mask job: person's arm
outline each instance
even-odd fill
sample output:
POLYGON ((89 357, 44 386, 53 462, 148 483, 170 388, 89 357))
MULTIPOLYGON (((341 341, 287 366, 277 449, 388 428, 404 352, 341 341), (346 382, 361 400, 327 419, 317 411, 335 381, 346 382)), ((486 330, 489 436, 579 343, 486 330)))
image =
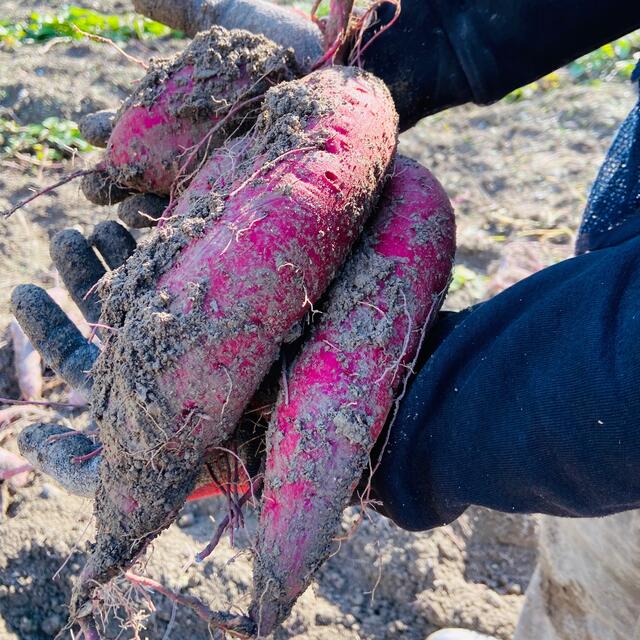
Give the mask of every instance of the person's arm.
POLYGON ((372 485, 383 511, 400 526, 411 530, 426 529, 450 522, 472 504, 509 512, 539 512, 563 516, 599 516, 640 506, 640 260, 640 235, 619 245, 585 254, 541 271, 470 311, 445 316, 432 332, 421 365, 401 406, 372 485))
MULTIPOLYGON (((534 80, 601 45, 640 27, 640 3, 626 0, 492 0, 402 0, 400 16, 393 26, 378 36, 365 53, 364 66, 378 75, 390 86, 400 114, 402 128, 406 129, 426 115, 467 102, 485 104, 499 99, 514 89, 534 80)), ((365 42, 383 25, 392 19, 396 8, 385 3, 378 11, 378 24, 370 29, 365 42)))

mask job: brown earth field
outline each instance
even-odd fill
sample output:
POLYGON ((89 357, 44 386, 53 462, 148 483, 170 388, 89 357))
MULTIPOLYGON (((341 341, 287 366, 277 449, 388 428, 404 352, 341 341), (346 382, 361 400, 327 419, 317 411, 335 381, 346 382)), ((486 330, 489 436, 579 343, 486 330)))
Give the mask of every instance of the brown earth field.
MULTIPOLYGON (((591 87, 569 84, 516 103, 502 102, 489 107, 464 106, 427 119, 402 136, 400 149, 432 170, 448 191, 457 212, 458 234, 457 268, 447 306, 455 310, 485 298, 531 272, 569 256, 588 190, 609 141, 634 100, 631 87, 615 81, 591 87)), ((511 638, 536 558, 536 518, 499 514, 473 507, 453 524, 428 533, 408 533, 372 513, 322 569, 315 584, 303 595, 285 625, 274 635, 278 640, 383 639, 424 640, 429 633, 442 626, 460 626, 491 634, 503 640, 511 638)), ((46 477, 31 473, 25 487, 0 486, 0 640, 42 640, 52 638, 65 627, 70 587, 81 568, 83 553, 92 536, 92 505, 86 500, 70 496, 46 477)), ((26 124, 52 116, 74 119, 97 109, 117 106, 142 70, 101 42, 53 42, 0 52, 0 114, 26 124)), ((256 517, 248 513, 246 530, 237 534, 233 548, 227 538, 205 562, 185 568, 190 558, 207 543, 226 506, 214 499, 188 505, 177 522, 158 539, 150 553, 145 573, 176 591, 200 597, 217 609, 243 610, 248 604, 251 585, 251 543, 256 517)), ((61 228, 72 227, 87 233, 97 221, 115 217, 115 209, 94 207, 85 200, 74 182, 42 197, 0 224, 0 330, 4 333, 9 321, 8 300, 12 286, 29 281, 49 287, 57 281, 48 252, 48 239, 61 228)), ((91 154, 45 168, 22 158, 0 158, 0 210, 59 178, 63 173, 92 163, 91 154)), ((160 640, 203 639, 211 637, 205 626, 188 610, 176 608, 162 596, 152 595, 155 605, 139 637, 160 640)), ((0 446, 15 450, 15 434, 32 419, 82 426, 87 421, 86 412, 43 409, 28 411, 0 433, 0 446)), ((0 346, 0 396, 18 398, 10 341, 5 333, 0 346)), ((184 40, 157 40, 127 42, 125 50, 140 58, 170 53, 184 46, 184 40)), ((63 3, 55 0, 30 6, 11 0, 3 0, 0 19, 19 20, 31 10, 50 11, 63 3)), ((107 12, 131 11, 127 2, 99 0, 77 3, 107 12)), ((69 391, 48 372, 47 397, 64 400, 69 391)), ((111 637, 132 638, 133 631, 111 620, 111 637)), ((358 514, 348 511, 344 518, 345 531, 358 514)))

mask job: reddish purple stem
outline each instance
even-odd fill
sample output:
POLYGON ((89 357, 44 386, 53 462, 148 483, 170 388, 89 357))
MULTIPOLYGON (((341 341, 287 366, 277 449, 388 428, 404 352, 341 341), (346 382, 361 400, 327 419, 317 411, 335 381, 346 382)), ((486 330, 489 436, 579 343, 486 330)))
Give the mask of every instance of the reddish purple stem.
POLYGON ((71 459, 74 464, 79 464, 87 461, 101 454, 103 449, 102 445, 97 447, 97 448, 86 454, 78 456, 75 456, 71 459))
MULTIPOLYGON (((205 548, 195 556, 195 562, 200 563, 211 554, 216 547, 225 531, 231 522, 232 514, 230 511, 220 523, 212 538, 205 548)), ((237 503, 238 508, 242 507, 253 493, 259 490, 263 482, 263 477, 258 477, 247 490, 239 499, 237 503)))

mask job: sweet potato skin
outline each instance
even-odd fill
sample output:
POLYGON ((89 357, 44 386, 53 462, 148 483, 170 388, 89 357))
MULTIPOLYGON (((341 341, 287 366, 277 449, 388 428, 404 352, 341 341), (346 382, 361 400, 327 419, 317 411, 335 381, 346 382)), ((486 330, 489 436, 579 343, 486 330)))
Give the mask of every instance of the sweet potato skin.
MULTIPOLYGON (((230 185, 223 216, 211 232, 187 246, 172 269, 164 274, 157 285, 173 296, 172 308, 182 315, 192 310, 189 283, 206 277, 208 289, 201 303, 213 324, 227 323, 235 316, 237 324, 185 353, 173 371, 162 379, 164 385, 188 396, 187 405, 194 403, 214 416, 225 401, 230 424, 235 425, 238 405, 243 408, 274 359, 285 335, 327 288, 360 232, 368 214, 377 199, 378 190, 395 148, 395 114, 379 84, 369 86, 370 78, 350 70, 331 69, 299 82, 315 87, 333 107, 325 115, 309 120, 306 134, 323 138, 319 149, 310 144, 290 152, 259 177, 247 182, 238 177, 230 185), (383 124, 373 136, 366 115, 383 124), (231 398, 227 398, 228 388, 227 372, 237 384, 231 398), (251 395, 245 395, 242 380, 250 379, 251 395), (366 154, 357 149, 366 144, 366 154)), ((248 171, 252 174, 268 161, 264 156, 254 159, 248 171)), ((190 189, 183 201, 189 201, 193 195, 190 189)), ((251 148, 246 153, 253 158, 251 148)))
POLYGON ((153 61, 146 76, 118 113, 109 140, 101 168, 107 172, 112 182, 122 187, 167 196, 181 170, 188 174, 194 167, 188 162, 189 156, 204 138, 209 138, 196 158, 201 159, 207 151, 220 146, 232 132, 251 123, 250 113, 256 110, 255 100, 273 83, 294 78, 299 74, 292 52, 276 45, 263 37, 237 30, 228 31, 219 27, 214 27, 198 35, 184 52, 173 59, 153 61))
POLYGON ((183 194, 188 212, 165 219, 150 242, 133 255, 105 286, 102 322, 111 328, 95 367, 92 405, 104 448, 96 499, 97 541, 74 596, 74 610, 83 603, 96 582, 104 582, 131 563, 154 537, 173 520, 193 487, 203 455, 231 436, 244 409, 277 355, 282 340, 327 288, 376 203, 396 148, 397 116, 387 88, 370 74, 349 68, 331 68, 273 88, 267 98, 261 124, 247 152, 248 163, 223 193, 206 191, 219 174, 219 165, 204 165, 194 187, 183 194), (304 102, 294 138, 290 137, 292 110, 304 102))
POLYGON ((259 627, 260 637, 266 637, 288 614, 296 600, 306 588, 315 572, 330 553, 340 525, 340 518, 368 464, 370 450, 380 434, 417 351, 426 327, 441 303, 448 283, 455 249, 455 227, 452 209, 443 188, 427 170, 407 158, 399 158, 370 230, 329 294, 325 314, 291 370, 286 394, 281 393, 268 432, 264 491, 257 540, 254 573, 254 602, 250 612, 259 627))

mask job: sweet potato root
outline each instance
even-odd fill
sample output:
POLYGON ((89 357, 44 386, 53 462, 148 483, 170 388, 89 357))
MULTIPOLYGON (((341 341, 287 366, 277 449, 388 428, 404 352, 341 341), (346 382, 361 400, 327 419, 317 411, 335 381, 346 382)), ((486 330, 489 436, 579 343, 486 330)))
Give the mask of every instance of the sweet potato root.
POLYGON ((103 161, 98 167, 99 172, 86 178, 85 195, 100 204, 121 199, 132 190, 167 195, 181 169, 187 172, 195 165, 188 163, 189 155, 207 135, 207 144, 193 157, 193 162, 201 159, 207 150, 221 145, 230 134, 253 123, 259 106, 253 99, 262 95, 272 84, 295 77, 298 73, 292 53, 261 36, 238 30, 228 31, 218 26, 197 35, 184 52, 172 58, 152 61, 148 72, 117 114, 103 161), (95 187, 102 180, 105 186, 102 190, 95 187))
POLYGON ((28 400, 40 399, 42 395, 43 385, 41 356, 33 347, 17 321, 14 318, 9 325, 9 334, 11 338, 14 355, 14 361, 15 371, 19 388, 23 399, 28 400))
POLYGON ((84 615, 95 584, 106 581, 132 562, 154 537, 171 523, 194 485, 203 455, 231 435, 243 411, 277 354, 282 340, 327 288, 375 204, 396 147, 397 116, 386 86, 371 75, 353 68, 330 68, 269 90, 256 127, 248 140, 241 167, 225 189, 207 192, 205 175, 216 179, 219 163, 204 165, 194 187, 183 194, 187 211, 170 217, 134 255, 106 281, 103 292, 103 349, 93 369, 92 405, 104 448, 96 499, 97 538, 95 546, 76 588, 71 612, 84 615))
POLYGON ((452 209, 442 187, 427 170, 407 158, 400 158, 372 226, 329 293, 325 314, 291 370, 286 394, 282 390, 267 435, 267 460, 254 570, 254 601, 250 613, 257 625, 259 637, 266 637, 287 615, 333 547, 332 541, 339 528, 341 515, 369 461, 370 452, 394 404, 394 398, 409 371, 427 325, 441 303, 449 280, 455 246, 455 229, 452 209))

